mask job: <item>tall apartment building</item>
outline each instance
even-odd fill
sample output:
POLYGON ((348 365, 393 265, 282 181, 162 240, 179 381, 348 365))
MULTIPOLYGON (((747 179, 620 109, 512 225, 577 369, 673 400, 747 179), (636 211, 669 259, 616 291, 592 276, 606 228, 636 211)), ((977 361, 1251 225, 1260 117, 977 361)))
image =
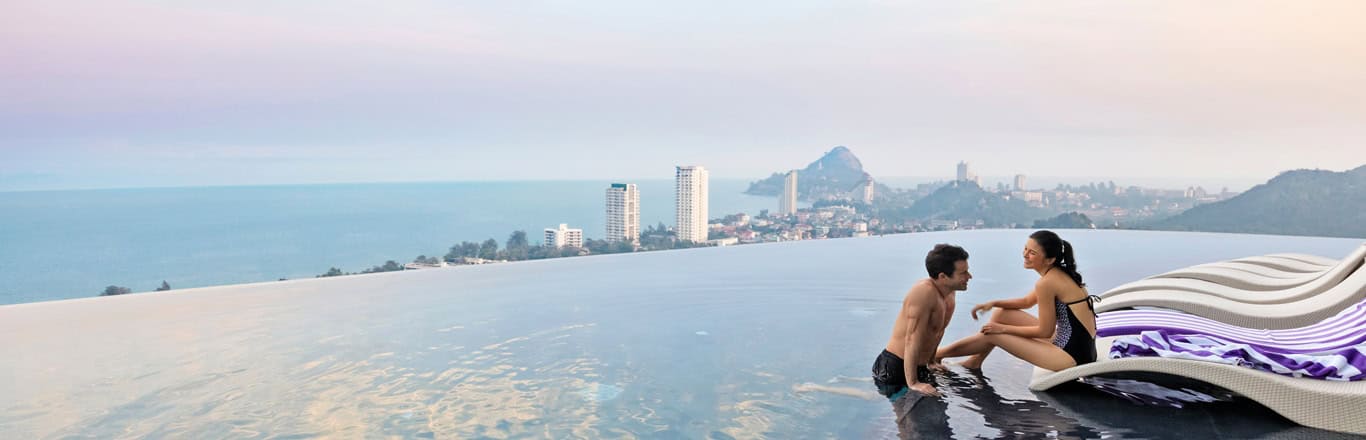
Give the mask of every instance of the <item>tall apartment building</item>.
POLYGON ((696 242, 702 242, 708 239, 708 172, 703 166, 677 166, 676 171, 676 233, 678 239, 696 242))
POLYGON ((1025 175, 1019 174, 1014 177, 1014 191, 1023 191, 1025 186, 1025 175))
POLYGON ((778 214, 783 216, 796 214, 797 209, 798 175, 798 170, 790 170, 787 174, 784 180, 784 185, 783 190, 779 198, 779 205, 778 214))
POLYGON ((561 224, 556 228, 546 228, 544 231, 544 246, 549 247, 561 248, 565 246, 583 248, 583 236, 582 229, 572 229, 567 227, 567 224, 561 224))
POLYGON ((606 191, 606 241, 617 241, 638 242, 640 234, 640 215, 639 194, 636 184, 612 183, 606 191))
POLYGON ((856 195, 864 204, 871 205, 873 202, 875 194, 875 183, 871 176, 865 176, 864 180, 856 189, 856 195))

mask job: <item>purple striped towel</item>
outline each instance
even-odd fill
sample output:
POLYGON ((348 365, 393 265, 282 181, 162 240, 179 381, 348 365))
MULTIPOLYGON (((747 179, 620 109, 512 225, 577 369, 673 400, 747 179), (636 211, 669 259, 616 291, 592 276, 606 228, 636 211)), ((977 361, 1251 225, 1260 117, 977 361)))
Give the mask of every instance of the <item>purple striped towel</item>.
POLYGON ((1195 334, 1174 334, 1165 329, 1144 331, 1136 335, 1119 336, 1112 343, 1109 354, 1111 359, 1147 356, 1215 362, 1246 367, 1288 376, 1341 381, 1354 381, 1366 378, 1366 343, 1331 348, 1319 351, 1296 350, 1292 352, 1261 349, 1256 345, 1234 342, 1214 336, 1195 334))

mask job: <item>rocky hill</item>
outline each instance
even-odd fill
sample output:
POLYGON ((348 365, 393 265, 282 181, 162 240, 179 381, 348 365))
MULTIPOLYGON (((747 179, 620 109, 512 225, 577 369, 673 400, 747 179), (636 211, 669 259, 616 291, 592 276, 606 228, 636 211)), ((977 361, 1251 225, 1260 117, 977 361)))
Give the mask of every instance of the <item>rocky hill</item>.
POLYGON ((1342 172, 1322 170, 1300 170, 1288 171, 1231 199, 1195 207, 1180 214, 1145 226, 1152 229, 1221 232, 1366 238, 1366 165, 1342 172))

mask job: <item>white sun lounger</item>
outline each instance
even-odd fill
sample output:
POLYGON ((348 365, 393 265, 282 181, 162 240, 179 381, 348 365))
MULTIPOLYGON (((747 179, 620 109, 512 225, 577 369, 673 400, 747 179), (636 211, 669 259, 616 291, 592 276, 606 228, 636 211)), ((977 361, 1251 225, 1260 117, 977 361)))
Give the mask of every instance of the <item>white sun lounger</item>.
POLYGON ((1208 262, 1169 272, 1159 273, 1153 276, 1149 276, 1149 280, 1155 277, 1195 277, 1179 275, 1183 272, 1201 272, 1210 269, 1220 269, 1220 271, 1237 271, 1253 276, 1273 277, 1273 279, 1313 279, 1329 271, 1334 266, 1315 266, 1314 271, 1287 271, 1249 262, 1239 261, 1221 261, 1219 262, 1208 262))
POLYGON ((1103 356, 1096 362, 1055 372, 1039 368, 1035 369, 1029 388, 1034 391, 1042 391, 1089 376, 1133 372, 1163 373, 1201 381, 1226 389, 1259 403, 1292 421, 1310 427, 1356 434, 1366 434, 1366 381, 1345 382, 1291 377, 1237 366, 1212 362, 1154 357, 1140 357, 1109 359, 1106 355, 1114 338, 1098 338, 1096 351, 1103 356))
POLYGON ((1255 272, 1235 263, 1209 263, 1176 270, 1153 276, 1146 279, 1194 279, 1206 281, 1242 289, 1260 291, 1284 289, 1301 285, 1308 283, 1320 277, 1323 273, 1292 273, 1266 268, 1255 272))
POLYGON ((1274 254, 1268 254, 1267 257, 1282 258, 1290 259, 1320 265, 1333 265, 1339 262, 1338 261, 1330 258, 1306 254, 1292 253, 1278 253, 1274 254))
POLYGON ((1228 262, 1253 264, 1279 270, 1291 272, 1300 272, 1304 273, 1325 271, 1335 265, 1323 265, 1308 263, 1302 261, 1277 257, 1261 256, 1255 257, 1248 257, 1231 260, 1228 262))
POLYGON ((1250 328, 1283 329, 1307 326, 1337 313, 1349 306, 1366 299, 1366 270, 1358 269, 1340 283, 1336 283, 1332 288, 1313 294, 1302 292, 1262 292, 1218 295, 1176 290, 1156 290, 1140 291, 1106 297, 1095 306, 1098 313, 1128 308, 1157 307, 1177 310, 1227 323, 1250 328), (1256 299, 1265 300, 1260 302, 1251 301, 1256 299))
POLYGON ((1193 292, 1214 295, 1245 302, 1258 302, 1265 303, 1290 301, 1325 291, 1343 280, 1360 266, 1366 256, 1366 244, 1359 247, 1329 270, 1307 282, 1275 289, 1267 288, 1254 289, 1204 280, 1183 278, 1151 278, 1123 284, 1098 295, 1103 299, 1148 291, 1161 291, 1172 290, 1193 292))

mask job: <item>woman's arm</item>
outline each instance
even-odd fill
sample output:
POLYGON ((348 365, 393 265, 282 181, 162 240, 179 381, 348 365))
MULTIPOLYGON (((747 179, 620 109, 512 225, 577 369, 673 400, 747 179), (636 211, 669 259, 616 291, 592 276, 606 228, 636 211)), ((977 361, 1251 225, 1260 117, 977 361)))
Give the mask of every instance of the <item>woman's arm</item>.
POLYGON ((985 307, 986 310, 990 310, 993 307, 1001 307, 1001 309, 1010 309, 1019 310, 1028 309, 1038 303, 1034 296, 1034 292, 1030 291, 1025 297, 1006 299, 996 299, 996 301, 990 301, 983 303, 980 307, 985 307))
POLYGON ((987 303, 995 307, 1006 309, 1027 309, 1034 306, 1037 302, 1035 292, 1031 291, 1022 297, 1002 300, 994 300, 987 303))
POLYGON ((985 303, 978 304, 971 309, 971 315, 974 320, 978 319, 978 314, 989 312, 992 308, 1013 309, 1017 310, 1030 308, 1037 302, 1032 291, 1019 298, 989 301, 985 303))
POLYGON ((1041 304, 1038 308, 1038 327, 1022 326, 994 325, 992 329, 984 329, 984 333, 1002 333, 1031 338, 1046 338, 1052 336, 1056 329, 1056 308, 1042 305, 1044 304, 1051 305, 1056 293, 1041 278, 1036 284, 1034 289, 1026 298, 1032 299, 1034 304, 1041 304))

